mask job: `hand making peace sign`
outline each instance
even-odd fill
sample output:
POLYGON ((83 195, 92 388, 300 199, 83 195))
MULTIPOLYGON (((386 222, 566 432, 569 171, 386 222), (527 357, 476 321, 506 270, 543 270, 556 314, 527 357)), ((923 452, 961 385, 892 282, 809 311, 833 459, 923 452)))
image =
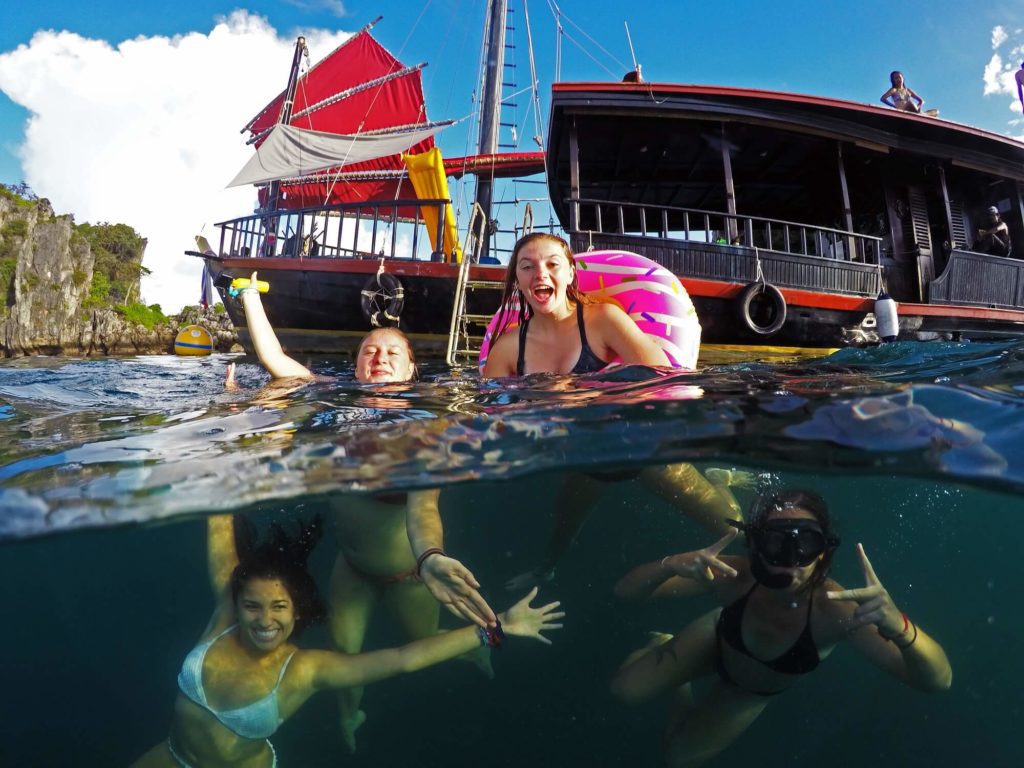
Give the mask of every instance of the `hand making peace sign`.
POLYGON ((698 581, 714 581, 717 574, 731 578, 737 576, 737 570, 720 560, 718 556, 725 548, 739 533, 737 529, 732 529, 718 541, 707 547, 697 551, 668 556, 662 560, 662 565, 676 574, 685 578, 691 578, 698 581))
POLYGON ((854 601, 859 604, 850 618, 850 630, 853 631, 869 624, 875 624, 880 634, 888 639, 902 636, 907 629, 905 617, 895 605, 891 597, 878 578, 865 552, 862 544, 857 543, 857 552, 860 559, 866 585, 861 588, 826 592, 829 600, 854 601))

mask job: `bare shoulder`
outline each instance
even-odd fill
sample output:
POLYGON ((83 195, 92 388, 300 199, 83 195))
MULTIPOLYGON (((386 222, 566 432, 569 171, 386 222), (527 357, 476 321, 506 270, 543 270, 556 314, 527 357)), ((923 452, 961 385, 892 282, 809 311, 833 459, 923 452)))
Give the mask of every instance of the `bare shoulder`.
POLYGON ((518 334, 513 331, 507 331, 499 337, 491 346, 484 370, 484 375, 493 378, 510 376, 515 374, 515 362, 518 350, 518 334))
POLYGON ((585 320, 595 319, 622 318, 628 319, 628 315, 616 304, 606 301, 597 302, 584 304, 584 316, 585 320))
POLYGON ((286 674, 286 681, 293 690, 297 689, 301 690, 314 687, 319 675, 330 665, 344 664, 348 654, 335 651, 302 649, 295 649, 286 674))
POLYGON ((814 589, 814 604, 822 616, 831 621, 842 621, 848 618, 857 607, 857 602, 846 600, 833 600, 828 598, 828 592, 838 592, 844 589, 841 584, 830 578, 814 589))
POLYGON ((636 326, 625 311, 616 304, 607 302, 584 304, 584 321, 588 328, 603 329, 627 329, 631 330, 636 326))

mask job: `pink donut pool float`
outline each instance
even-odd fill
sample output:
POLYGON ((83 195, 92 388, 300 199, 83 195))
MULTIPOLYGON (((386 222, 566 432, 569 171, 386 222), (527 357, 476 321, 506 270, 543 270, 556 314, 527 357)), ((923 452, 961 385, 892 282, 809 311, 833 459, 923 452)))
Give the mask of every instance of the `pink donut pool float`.
MULTIPOLYGON (((640 329, 650 336, 666 354, 673 367, 695 369, 699 350, 701 327, 691 300, 678 278, 668 270, 647 258, 631 251, 589 251, 575 256, 580 290, 589 296, 618 305, 635 321, 640 329)), ((512 320, 505 332, 518 328, 518 301, 499 309, 488 324, 479 357, 479 368, 483 370, 492 343, 505 313, 510 313, 512 320)))

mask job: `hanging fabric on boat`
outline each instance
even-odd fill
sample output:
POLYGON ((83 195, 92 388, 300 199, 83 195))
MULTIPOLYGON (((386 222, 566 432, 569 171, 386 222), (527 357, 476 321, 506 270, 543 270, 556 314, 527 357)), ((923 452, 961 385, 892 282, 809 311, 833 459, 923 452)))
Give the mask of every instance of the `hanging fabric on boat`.
POLYGON ((276 126, 254 155, 230 183, 229 187, 262 183, 303 175, 344 165, 364 162, 400 153, 437 133, 443 126, 435 124, 428 127, 395 133, 372 135, 345 135, 306 130, 287 125, 276 126))
MULTIPOLYGON (((421 154, 402 154, 407 169, 418 199, 450 199, 444 163, 439 148, 435 147, 421 154)), ((434 252, 442 251, 447 261, 454 253, 454 262, 461 263, 462 253, 458 239, 457 228, 451 206, 446 206, 444 211, 443 234, 443 247, 439 245, 438 231, 439 215, 437 206, 421 206, 421 210, 434 252)))
MULTIPOLYGON (((430 124, 423 98, 421 65, 405 66, 371 36, 368 25, 298 77, 289 126, 337 135, 371 135, 410 128, 420 129, 430 124)), ((281 183, 280 208, 289 209, 389 199, 404 199, 414 197, 399 154, 403 151, 420 153, 434 146, 430 135, 414 146, 406 145, 388 155, 360 163, 348 162, 342 173, 294 174, 281 183)), ((284 98, 283 92, 266 105, 245 127, 251 134, 249 142, 259 147, 267 141, 281 114, 284 98)), ((266 205, 267 189, 260 189, 260 205, 266 205)))

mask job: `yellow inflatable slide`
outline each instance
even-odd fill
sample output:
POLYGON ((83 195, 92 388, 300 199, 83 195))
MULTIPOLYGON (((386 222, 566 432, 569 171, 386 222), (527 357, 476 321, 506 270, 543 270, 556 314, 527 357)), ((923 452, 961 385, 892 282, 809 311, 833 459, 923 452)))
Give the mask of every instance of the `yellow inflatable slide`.
MULTIPOLYGON (((450 199, 441 151, 436 147, 424 153, 413 155, 405 154, 401 155, 408 169, 410 180, 419 199, 450 199)), ((438 248, 438 211, 436 206, 421 206, 421 210, 434 251, 443 251, 447 260, 461 262, 462 253, 458 238, 454 215, 450 205, 445 208, 443 228, 443 248, 438 248)))

